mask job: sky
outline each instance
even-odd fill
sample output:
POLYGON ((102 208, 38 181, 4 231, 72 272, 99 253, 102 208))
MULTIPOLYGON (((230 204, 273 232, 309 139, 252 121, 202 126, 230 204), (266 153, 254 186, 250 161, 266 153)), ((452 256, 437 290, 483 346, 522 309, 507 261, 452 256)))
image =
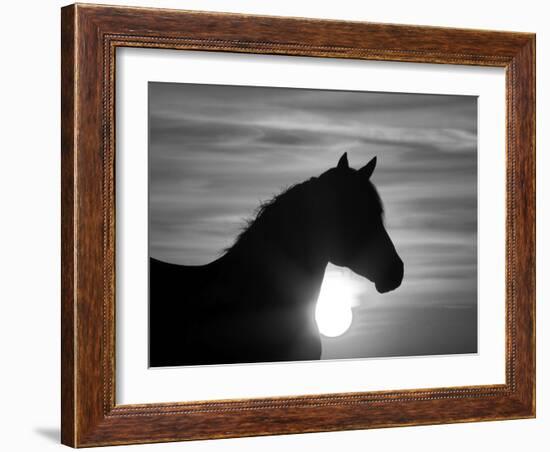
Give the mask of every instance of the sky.
POLYGON ((347 281, 353 288, 353 320, 348 331, 335 339, 322 336, 323 359, 385 357, 469 353, 477 352, 477 97, 461 96, 340 91, 149 82, 149 253, 151 257, 178 264, 201 265, 216 259, 231 244, 261 202, 269 199, 291 185, 318 175, 335 165, 342 154, 347 151, 350 167, 359 168, 377 155, 377 167, 371 179, 377 188, 384 204, 386 228, 404 262, 405 274, 401 288, 386 294, 378 294, 370 282, 345 269, 329 265, 327 273, 347 281))

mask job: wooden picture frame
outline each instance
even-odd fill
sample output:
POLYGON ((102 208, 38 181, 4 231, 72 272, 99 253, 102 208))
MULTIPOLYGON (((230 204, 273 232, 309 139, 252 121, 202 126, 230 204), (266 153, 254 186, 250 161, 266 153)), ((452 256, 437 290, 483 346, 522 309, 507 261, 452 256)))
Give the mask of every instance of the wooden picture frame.
POLYGON ((478 421, 528 418, 535 417, 535 34, 259 16, 76 4, 62 8, 62 359, 61 374, 62 396, 62 444, 78 447, 341 430, 478 421), (115 50, 119 47, 138 47, 338 58, 503 67, 506 71, 506 384, 498 385, 423 389, 194 402, 180 402, 140 405, 116 405, 115 400, 115 122, 115 50))

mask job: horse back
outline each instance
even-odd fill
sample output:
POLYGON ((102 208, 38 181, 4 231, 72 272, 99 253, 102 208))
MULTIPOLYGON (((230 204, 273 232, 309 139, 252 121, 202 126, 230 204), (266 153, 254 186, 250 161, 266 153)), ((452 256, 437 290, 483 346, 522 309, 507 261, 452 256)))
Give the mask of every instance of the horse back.
POLYGON ((165 365, 178 353, 175 349, 179 337, 189 330, 190 322, 194 317, 193 312, 197 310, 197 300, 202 299, 201 294, 211 281, 213 270, 211 266, 189 266, 173 264, 150 258, 149 277, 149 361, 151 366, 165 365))

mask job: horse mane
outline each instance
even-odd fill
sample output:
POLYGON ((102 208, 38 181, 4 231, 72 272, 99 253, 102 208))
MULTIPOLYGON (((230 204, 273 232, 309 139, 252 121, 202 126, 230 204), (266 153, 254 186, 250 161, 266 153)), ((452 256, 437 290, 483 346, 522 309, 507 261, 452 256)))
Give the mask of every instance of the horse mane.
POLYGON ((296 201, 303 195, 306 188, 310 186, 313 181, 318 178, 313 177, 303 182, 294 184, 289 186, 278 194, 267 200, 262 202, 255 210, 251 218, 245 220, 245 223, 240 232, 237 236, 232 245, 225 249, 224 252, 229 252, 235 249, 257 231, 260 226, 264 226, 268 221, 272 221, 271 214, 275 211, 292 205, 296 205, 296 201))
MULTIPOLYGON (((241 245, 242 245, 257 232, 262 228, 280 230, 285 229, 283 224, 276 224, 283 218, 290 216, 297 220, 304 212, 301 201, 305 193, 314 182, 320 178, 313 177, 305 181, 291 185, 284 189, 278 194, 260 204, 249 219, 244 220, 244 225, 232 244, 222 251, 226 253, 236 250, 241 245), (287 215, 280 215, 284 208, 287 215), (278 216, 273 215, 278 212, 278 216)), ((375 186, 369 181, 370 187, 369 194, 372 198, 374 204, 378 214, 384 217, 384 207, 380 196, 375 186)), ((300 220, 296 222, 300 225, 300 220)))

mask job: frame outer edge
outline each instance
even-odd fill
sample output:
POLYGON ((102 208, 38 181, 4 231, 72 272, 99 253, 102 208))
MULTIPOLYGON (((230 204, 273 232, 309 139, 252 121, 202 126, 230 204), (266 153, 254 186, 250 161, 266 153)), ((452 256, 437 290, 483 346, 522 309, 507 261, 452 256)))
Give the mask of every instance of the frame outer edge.
POLYGON ((518 239, 518 302, 522 307, 519 311, 517 324, 520 329, 519 335, 518 365, 524 377, 518 394, 523 403, 526 416, 536 418, 536 248, 536 35, 532 33, 528 42, 517 55, 514 62, 517 68, 517 102, 518 106, 517 137, 517 146, 519 155, 517 172, 519 180, 519 185, 516 193, 518 209, 517 215, 518 239))
POLYGON ((536 234, 536 153, 537 144, 536 141, 536 34, 534 34, 531 45, 532 49, 531 57, 532 61, 531 67, 532 73, 532 84, 531 88, 532 102, 532 143, 533 165, 532 169, 533 187, 533 203, 534 215, 532 227, 533 241, 533 255, 532 288, 533 292, 532 313, 533 328, 531 340, 533 363, 532 390, 531 392, 532 400, 532 415, 536 418, 536 407, 537 403, 536 392, 537 385, 536 368, 536 326, 537 322, 536 299, 536 234))
MULTIPOLYGON (((98 208, 112 185, 101 183, 106 163, 98 130, 110 130, 102 123, 106 110, 100 88, 103 78, 96 69, 105 63, 104 38, 112 31, 148 34, 166 27, 176 37, 182 30, 172 19, 175 11, 144 9, 152 15, 145 21, 135 9, 81 4, 62 7, 62 196, 62 362, 62 443, 74 447, 246 436, 369 428, 534 417, 534 389, 534 255, 534 202, 535 196, 534 165, 534 35, 523 34, 483 32, 473 40, 474 45, 487 37, 498 46, 495 52, 499 59, 474 61, 468 55, 458 54, 451 60, 452 48, 444 48, 443 57, 437 57, 429 51, 412 51, 399 38, 400 34, 425 27, 396 26, 395 37, 399 52, 388 50, 391 61, 413 60, 406 53, 415 54, 414 61, 506 66, 514 59, 519 75, 515 97, 518 102, 514 141, 519 152, 515 173, 519 189, 514 195, 517 201, 518 259, 518 343, 519 347, 533 347, 532 354, 518 348, 520 385, 515 395, 505 394, 494 399, 469 398, 470 414, 476 406, 484 413, 463 417, 456 409, 434 419, 431 415, 447 403, 456 406, 454 395, 431 401, 411 401, 409 420, 404 417, 388 417, 387 422, 372 422, 365 418, 365 408, 344 404, 299 412, 292 406, 279 411, 270 425, 261 429, 257 427, 257 418, 270 411, 269 407, 253 413, 245 406, 237 416, 228 416, 229 410, 219 407, 207 413, 180 415, 139 413, 118 417, 116 407, 105 403, 110 395, 105 392, 105 378, 111 378, 115 366, 106 365, 102 358, 112 345, 109 340, 97 341, 98 335, 104 338, 110 327, 100 315, 101 296, 110 285, 99 288, 100 277, 97 263, 106 259, 105 250, 96 250, 101 228, 105 232, 105 217, 100 218, 98 208), (310 421, 302 420, 312 413, 310 421), (342 423, 335 428, 337 418, 342 423)), ((206 19, 183 20, 190 33, 197 32, 199 41, 208 41, 204 25, 228 17, 223 14, 203 13, 206 19)), ((252 50, 238 39, 248 34, 234 26, 235 41, 222 41, 232 44, 216 51, 245 52, 252 50)), ((376 59, 354 53, 356 42, 347 47, 327 49, 327 55, 346 58, 376 59)), ((294 52, 283 43, 268 41, 260 53, 268 53, 282 45, 282 54, 294 52)), ((315 35, 295 53, 312 56, 316 49, 315 35)), ((473 31, 447 30, 463 36, 457 48, 468 47, 473 31)), ((388 37, 379 30, 392 28, 387 24, 370 25, 377 34, 376 43, 388 37)), ((290 18, 266 18, 261 21, 290 25, 290 18)), ((260 41, 271 32, 252 26, 260 41)), ((345 32, 365 34, 360 25, 339 24, 358 29, 345 32)), ((368 409, 388 413, 381 404, 373 404, 368 409)), ((346 45, 346 33, 341 38, 346 45)))
POLYGON ((76 116, 77 112, 76 99, 76 5, 71 5, 61 8, 61 176, 61 335, 61 443, 73 447, 77 446, 76 379, 76 295, 75 291, 76 271, 75 251, 76 247, 75 233, 76 233, 75 223, 76 139, 76 116))

